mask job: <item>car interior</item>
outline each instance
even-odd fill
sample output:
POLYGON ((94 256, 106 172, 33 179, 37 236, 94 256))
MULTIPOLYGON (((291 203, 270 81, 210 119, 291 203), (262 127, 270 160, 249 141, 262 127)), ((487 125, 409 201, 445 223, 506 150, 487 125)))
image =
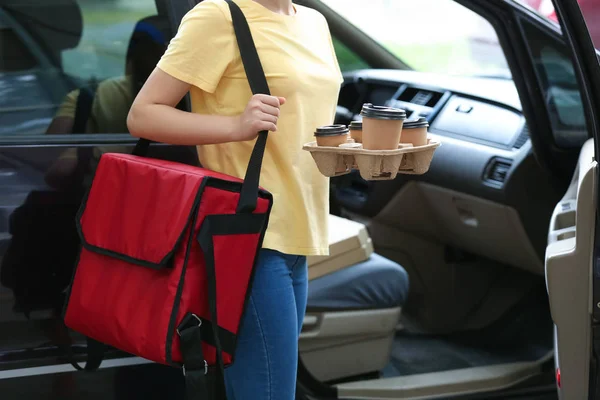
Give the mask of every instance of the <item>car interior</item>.
MULTIPOLYGON (((512 77, 464 76, 417 71, 342 16, 339 1, 297 0, 297 4, 317 9, 327 18, 338 54, 350 52, 355 56, 353 67, 345 70, 335 123, 347 124, 358 119, 363 103, 405 108, 410 118, 427 117, 431 137, 441 142, 428 172, 421 176, 403 175, 391 181, 367 182, 354 172, 331 180, 331 217, 353 221, 366 229, 363 243, 328 258, 339 266, 310 280, 308 306, 300 341, 299 398, 393 399, 442 398, 478 393, 488 399, 492 392, 537 385, 554 387, 560 359, 560 383, 571 399, 587 396, 590 351, 589 268, 573 273, 573 265, 589 266, 592 259, 596 202, 596 173, 593 141, 588 137, 578 83, 568 48, 559 28, 514 1, 459 0, 455 4, 475 14, 493 29, 512 77)), ((80 47, 83 39, 92 53, 100 51, 90 44, 96 31, 84 25, 93 20, 83 9, 85 1, 54 0, 33 16, 30 7, 0 4, 0 88, 10 88, 16 95, 0 96, 0 263, 10 244, 9 219, 32 190, 48 189, 46 170, 66 150, 75 146, 93 146, 101 151, 130 151, 134 142, 123 132, 97 132, 77 138, 44 134, 65 95, 91 78, 70 74, 61 53, 80 47), (51 24, 59 14, 70 22, 57 31, 51 24), (24 134, 35 141, 23 145, 24 134)), ((38 328, 57 316, 49 309, 37 310, 27 319, 15 308, 13 294, 4 279, 0 288, 0 387, 9 387, 1 372, 10 361, 34 367, 60 358, 61 350, 50 345, 55 338, 38 328)), ((146 7, 134 12, 126 28, 116 23, 104 29, 113 42, 126 43, 137 20, 156 14, 176 25, 188 2, 173 0, 135 0, 146 7)), ((156 147, 153 156, 197 164, 190 149, 156 147)), ((125 356, 116 351, 107 356, 112 362, 125 356)))
MULTIPOLYGON (((554 309, 559 308, 568 320, 569 332, 564 334, 570 344, 564 351, 571 362, 580 364, 568 373, 581 384, 588 375, 581 369, 589 352, 589 316, 584 302, 588 300, 589 279, 579 281, 581 291, 575 290, 567 259, 561 258, 563 275, 554 279, 562 297, 553 298, 551 316, 545 279, 545 268, 551 268, 551 244, 560 252, 575 235, 575 204, 566 209, 565 201, 575 202, 577 185, 590 166, 590 144, 583 148, 587 134, 573 67, 561 37, 530 21, 521 20, 526 40, 545 97, 552 142, 562 145, 562 149, 553 148, 533 125, 538 123, 530 114, 534 99, 523 95, 518 73, 512 67, 513 79, 451 77, 404 70, 393 65, 348 72, 340 95, 337 122, 346 124, 358 119, 363 102, 405 108, 412 117, 424 116, 429 120, 431 137, 442 142, 427 173, 421 177, 408 176, 385 182, 367 183, 356 173, 332 179, 333 208, 337 214, 367 224, 376 253, 402 266, 408 273, 410 289, 390 347, 389 364, 381 364, 377 373, 344 379, 314 368, 305 360, 307 369, 320 380, 332 380, 341 398, 427 398, 517 387, 529 378, 545 376, 551 383, 554 372, 554 309), (580 313, 573 313, 574 303, 566 301, 575 291, 581 299, 580 313), (588 342, 567 335, 575 331, 588 342), (580 148, 579 168, 575 169, 580 148)), ((319 1, 301 1, 327 15, 332 32, 347 44, 364 40, 363 32, 353 32, 343 18, 319 1)), ((489 18, 502 45, 507 38, 493 18, 489 18)), ((588 238, 593 218, 588 215, 588 226, 583 226, 582 237, 588 238)), ((514 67, 510 46, 503 47, 508 64, 514 67)), ((385 58, 361 53, 365 60, 379 59, 385 65, 385 58)), ((579 254, 591 257, 591 248, 582 247, 579 254)), ((582 385, 574 398, 582 398, 587 386, 582 385)), ((368 366, 369 357, 357 362, 368 366)), ((357 334, 357 348, 363 345, 357 334)), ((351 48, 359 53, 359 45, 351 48)), ((340 328, 340 338, 346 331, 340 328)))

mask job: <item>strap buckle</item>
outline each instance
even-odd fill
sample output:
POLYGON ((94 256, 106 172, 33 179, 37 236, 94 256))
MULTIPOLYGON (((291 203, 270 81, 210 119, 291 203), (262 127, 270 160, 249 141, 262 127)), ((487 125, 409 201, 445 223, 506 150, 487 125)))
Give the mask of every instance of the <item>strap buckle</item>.
POLYGON ((188 324, 189 324, 191 319, 195 319, 197 322, 197 327, 201 327, 202 325, 202 321, 200 317, 199 317, 195 314, 188 314, 184 319, 181 324, 177 327, 176 331, 179 336, 181 336, 180 329, 182 329, 186 328, 188 324))
MULTIPOLYGON (((206 360, 204 360, 204 375, 207 375, 208 373, 208 364, 206 360)), ((183 372, 183 376, 186 376, 186 368, 184 364, 182 367, 183 372)))

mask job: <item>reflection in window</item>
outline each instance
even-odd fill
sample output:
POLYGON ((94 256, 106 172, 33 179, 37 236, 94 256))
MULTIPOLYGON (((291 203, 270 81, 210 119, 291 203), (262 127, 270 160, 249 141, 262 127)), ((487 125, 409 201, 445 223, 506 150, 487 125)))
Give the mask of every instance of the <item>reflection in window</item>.
POLYGON ((31 69, 37 66, 37 62, 25 45, 19 38, 17 34, 12 29, 4 28, 0 28, 0 73, 6 73, 31 69))
MULTIPOLYGON (((596 48, 600 49, 600 2, 597 0, 577 0, 594 44, 596 48)), ((554 22, 558 23, 558 18, 552 2, 552 0, 517 0, 529 6, 543 16, 554 22)))
POLYGON ((541 66, 544 70, 549 84, 547 96, 547 102, 555 105, 556 115, 559 124, 563 126, 578 127, 585 130, 585 117, 573 67, 569 60, 560 55, 554 48, 546 46, 540 52, 541 66))
POLYGON ((3 94, 0 98, 0 141, 3 136, 85 133, 127 133, 126 116, 134 97, 164 51, 172 34, 166 17, 158 17, 154 0, 79 0, 66 2, 62 0, 27 0, 0 4, 0 88, 3 94), (81 92, 91 93, 93 99, 89 105, 77 104, 81 92), (75 115, 90 115, 85 124, 75 127, 75 115))
POLYGON ((544 94, 556 144, 562 147, 580 147, 588 137, 582 101, 577 80, 572 62, 563 44, 554 41, 531 24, 524 22, 525 36, 528 42, 544 94))
POLYGON ((476 13, 452 0, 368 0, 319 0, 381 45, 413 69, 417 71, 466 76, 492 76, 507 79, 512 78, 507 62, 495 31, 488 21, 476 13))

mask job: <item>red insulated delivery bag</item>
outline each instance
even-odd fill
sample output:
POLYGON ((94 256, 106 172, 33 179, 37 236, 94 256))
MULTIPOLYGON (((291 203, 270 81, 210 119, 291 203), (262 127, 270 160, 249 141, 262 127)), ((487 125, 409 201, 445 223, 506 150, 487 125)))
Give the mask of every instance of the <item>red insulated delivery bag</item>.
MULTIPOLYGON (((206 398, 206 373, 214 370, 219 390, 223 391, 223 368, 234 361, 237 334, 250 290, 254 268, 268 222, 273 197, 259 187, 259 176, 268 133, 261 132, 251 155, 245 179, 241 180, 197 167, 139 156, 148 148, 149 141, 139 143, 133 155, 108 153, 101 157, 92 185, 82 204, 77 220, 82 246, 65 309, 65 322, 68 327, 96 341, 155 362, 184 368, 188 398, 206 398)), ((270 93, 245 17, 235 3, 228 1, 243 62, 253 93, 270 93)))

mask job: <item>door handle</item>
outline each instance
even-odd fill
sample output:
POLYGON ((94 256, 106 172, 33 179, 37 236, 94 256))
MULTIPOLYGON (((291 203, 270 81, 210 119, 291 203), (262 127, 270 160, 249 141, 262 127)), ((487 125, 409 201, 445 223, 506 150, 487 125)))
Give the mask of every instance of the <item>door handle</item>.
POLYGON ((318 316, 314 315, 306 315, 304 318, 300 338, 313 338, 319 335, 320 324, 320 320, 318 316))
POLYGON ((459 218, 463 225, 473 228, 477 228, 479 224, 478 220, 474 213, 470 209, 467 203, 458 198, 454 197, 452 200, 458 214, 459 218))
POLYGON ((464 209, 457 207, 457 209, 461 222, 468 227, 477 228, 479 224, 479 222, 475 215, 469 210, 464 209))

